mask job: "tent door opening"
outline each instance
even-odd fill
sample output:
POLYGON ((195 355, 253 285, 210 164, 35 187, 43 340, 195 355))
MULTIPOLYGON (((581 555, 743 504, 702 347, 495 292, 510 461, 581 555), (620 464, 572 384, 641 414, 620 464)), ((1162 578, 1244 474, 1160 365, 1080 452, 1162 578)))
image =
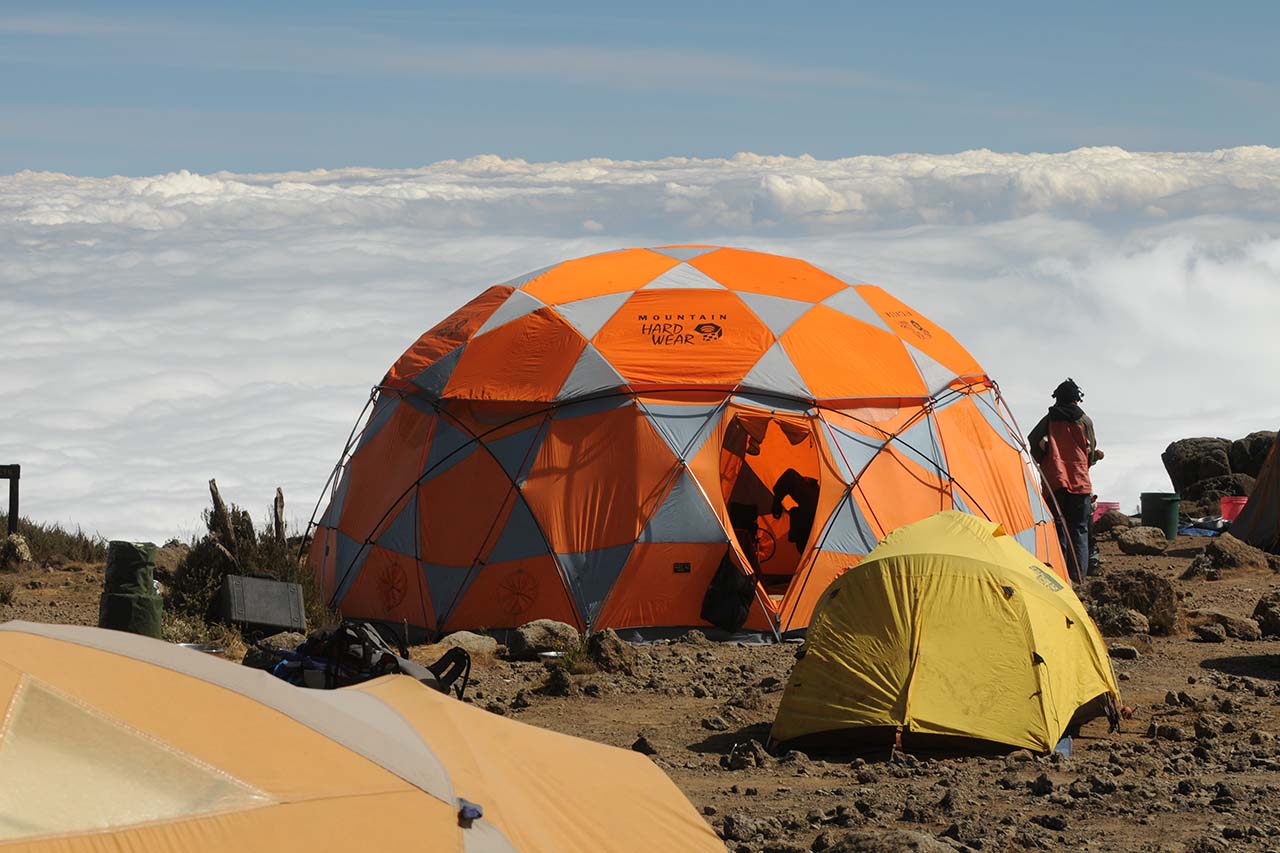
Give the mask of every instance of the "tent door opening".
POLYGON ((819 452, 812 425, 804 418, 783 419, 773 415, 736 414, 726 429, 721 451, 721 485, 733 534, 772 604, 778 604, 786 593, 812 535, 819 495, 819 452))

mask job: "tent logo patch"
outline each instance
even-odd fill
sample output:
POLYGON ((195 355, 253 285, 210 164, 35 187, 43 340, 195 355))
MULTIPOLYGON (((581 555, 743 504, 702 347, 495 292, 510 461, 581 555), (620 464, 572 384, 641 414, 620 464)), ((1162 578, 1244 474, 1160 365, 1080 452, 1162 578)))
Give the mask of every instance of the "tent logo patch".
POLYGON ((638 314, 641 334, 649 338, 652 346, 684 346, 701 342, 710 343, 720 340, 725 332, 722 322, 728 319, 725 313, 688 313, 638 314))
POLYGON ((1032 564, 1029 567, 1038 582, 1042 585, 1055 592, 1061 591, 1064 587, 1059 579, 1046 571, 1038 565, 1032 564))

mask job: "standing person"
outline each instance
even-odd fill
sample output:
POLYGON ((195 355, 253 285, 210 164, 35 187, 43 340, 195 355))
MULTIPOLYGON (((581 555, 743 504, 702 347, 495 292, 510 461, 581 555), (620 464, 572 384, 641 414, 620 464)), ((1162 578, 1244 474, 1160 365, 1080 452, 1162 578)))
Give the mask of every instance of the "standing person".
POLYGON ((1079 405, 1083 398, 1082 391, 1072 378, 1068 378, 1053 391, 1054 404, 1032 431, 1029 437, 1031 451, 1044 476, 1046 487, 1052 494, 1057 505, 1056 520, 1061 546, 1072 581, 1082 583, 1088 574, 1090 550, 1089 536, 1091 517, 1090 509, 1092 490, 1090 467, 1105 456, 1098 448, 1093 422, 1079 405))

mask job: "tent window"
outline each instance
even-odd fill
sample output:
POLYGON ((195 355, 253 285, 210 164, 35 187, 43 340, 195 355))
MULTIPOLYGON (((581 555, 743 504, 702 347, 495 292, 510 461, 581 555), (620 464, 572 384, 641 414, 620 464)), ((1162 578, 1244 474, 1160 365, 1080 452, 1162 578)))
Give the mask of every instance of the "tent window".
POLYGON ((243 810, 271 802, 267 796, 224 773, 78 703, 28 678, 19 688, 0 736, 0 842, 43 835, 94 831, 208 813, 243 810))
POLYGON ((814 524, 819 495, 819 456, 811 425, 762 415, 738 414, 729 424, 723 441, 721 459, 722 488, 735 537, 768 594, 776 599, 784 595, 814 534, 814 524))

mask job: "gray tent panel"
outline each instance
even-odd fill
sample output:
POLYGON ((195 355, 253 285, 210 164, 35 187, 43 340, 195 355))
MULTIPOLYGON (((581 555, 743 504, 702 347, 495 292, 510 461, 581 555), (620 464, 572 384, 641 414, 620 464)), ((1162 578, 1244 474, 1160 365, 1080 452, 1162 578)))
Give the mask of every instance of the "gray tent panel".
POLYGON ((418 549, 418 506, 416 494, 411 494, 395 517, 378 538, 377 543, 380 547, 416 558, 418 549))
POLYGON ((932 417, 926 414, 893 441, 895 448, 905 457, 918 464, 930 473, 936 473, 945 478, 949 476, 947 464, 932 417))
POLYGON ((592 344, 588 343, 555 397, 556 401, 569 400, 615 389, 625 385, 625 381, 592 344))
POLYGON ((824 421, 832 446, 832 454, 845 481, 851 483, 855 481, 881 450, 884 443, 871 437, 848 431, 824 421))
POLYGON ((498 307, 472 336, 473 339, 507 323, 528 315, 541 308, 546 307, 544 303, 522 290, 516 290, 498 307))
POLYGON ((567 302, 556 306, 555 311, 571 323, 587 340, 591 340, 618 310, 633 294, 626 291, 567 302))
POLYGON ((850 494, 846 493, 829 520, 819 540, 820 550, 855 555, 866 555, 877 545, 877 539, 859 506, 850 494))
POLYGON ((439 398, 442 394, 466 346, 461 345, 438 359, 426 368, 413 379, 413 383, 434 397, 439 398))
POLYGON ((338 585, 334 599, 339 605, 356 578, 368 556, 368 548, 340 531, 335 530, 335 569, 338 585))
POLYGON ((669 289, 706 289, 725 290, 724 286, 696 268, 682 262, 645 285, 640 290, 669 289))
POLYGON ((812 414, 815 408, 811 402, 791 396, 785 396, 781 394, 774 394, 761 390, 753 390, 735 394, 731 399, 735 404, 752 406, 774 412, 781 412, 795 414, 812 414))
POLYGON ((579 611, 589 628, 593 624, 603 603, 630 556, 634 542, 595 551, 556 555, 560 565, 569 581, 579 611))
POLYGON ((649 250, 682 261, 686 261, 716 250, 719 247, 677 246, 672 247, 654 247, 649 250))
POLYGON ((495 545, 487 558, 487 563, 499 563, 530 558, 546 554, 549 550, 546 541, 536 520, 522 495, 517 493, 510 513, 495 545))
POLYGON ((1032 554, 1036 554, 1037 546, 1037 535, 1040 527, 1034 526, 1013 535, 1014 539, 1028 551, 1032 554))
POLYGON ((687 461, 695 455, 717 423, 723 404, 711 405, 646 404, 643 409, 669 446, 681 461, 687 461))
POLYGON ((717 543, 727 541, 727 535, 719 520, 712 511, 687 469, 683 469, 662 504, 649 521, 640 537, 641 542, 717 543))
POLYGON ((527 477, 547 431, 549 420, 544 418, 525 430, 486 443, 487 450, 494 456, 513 483, 522 484, 527 477))
POLYGON ((557 407, 552 418, 557 420, 573 418, 597 414, 602 412, 633 405, 633 399, 628 394, 618 394, 609 396, 593 398, 579 401, 571 401, 557 407))
POLYGON ((339 484, 334 496, 318 522, 320 526, 331 528, 337 528, 339 519, 344 505, 350 482, 350 472, 349 465, 339 472, 339 484))
POLYGON ((781 337, 799 318, 813 307, 812 303, 749 292, 738 292, 737 296, 748 305, 761 321, 767 325, 775 337, 781 337))
POLYGON ((1040 489, 1035 484, 1030 475, 1024 468, 1024 477, 1033 518, 1036 523, 1041 523, 1052 520, 1051 515, 1046 506, 1040 489))
POLYGON ((503 282, 499 286, 508 286, 514 288, 519 288, 531 282, 545 273, 555 268, 560 263, 556 263, 522 275, 503 282))
POLYGON ((856 289, 850 286, 831 295, 819 303, 854 318, 883 331, 892 331, 882 317, 870 306, 856 289))
POLYGON ((741 383, 744 388, 756 388, 807 399, 813 397, 793 363, 783 348, 781 342, 775 342, 763 355, 741 383))
POLYGON ((908 351, 923 379, 927 392, 931 396, 947 388, 956 377, 956 372, 942 365, 930 356, 908 343, 904 342, 908 351))
POLYGON ((441 629, 451 611, 461 599, 482 568, 478 567, 466 568, 443 566, 422 562, 421 567, 429 592, 437 623, 435 627, 441 629))
POLYGON ((468 456, 478 448, 479 442, 453 425, 442 416, 436 423, 431 439, 431 443, 423 469, 424 480, 438 476, 468 456))
POLYGON ((1013 433, 1009 425, 1005 423, 998 410, 994 395, 990 392, 972 395, 974 404, 995 432, 1008 444, 1015 450, 1021 450, 1021 444, 1013 433))

